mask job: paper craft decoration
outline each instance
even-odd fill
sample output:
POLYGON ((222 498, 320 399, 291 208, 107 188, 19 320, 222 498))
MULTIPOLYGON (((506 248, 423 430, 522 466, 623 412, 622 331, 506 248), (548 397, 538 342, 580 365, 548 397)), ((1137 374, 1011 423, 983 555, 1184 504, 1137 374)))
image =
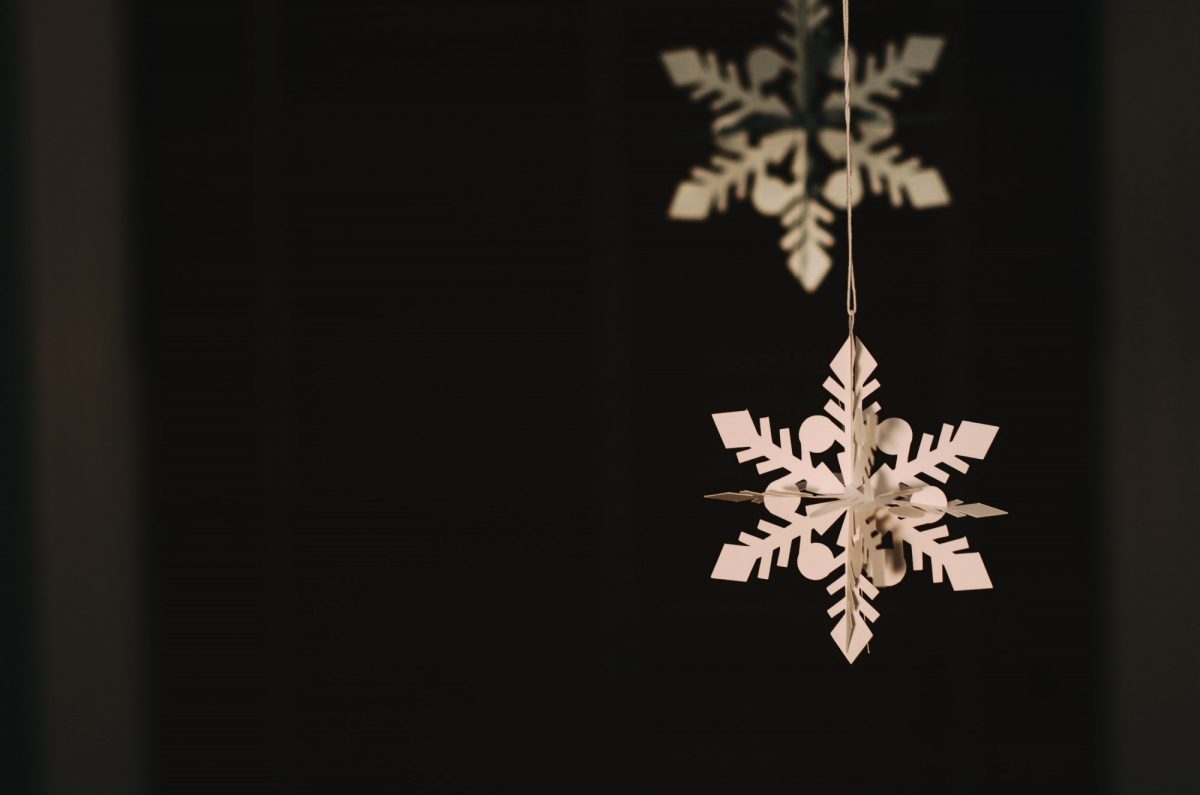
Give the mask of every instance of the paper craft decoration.
MULTIPOLYGON (((693 101, 707 100, 716 118, 711 127, 716 150, 708 164, 694 168, 689 178, 679 184, 668 211, 670 219, 698 222, 728 208, 731 195, 740 201, 749 197, 759 213, 780 218, 784 228, 780 245, 787 254, 788 268, 808 293, 816 290, 829 270, 833 235, 826 227, 834 220, 833 208, 846 208, 841 92, 843 50, 832 42, 826 26, 830 11, 824 0, 785 0, 779 14, 784 26, 775 45, 756 47, 746 57, 744 77, 734 62, 722 62, 714 52, 688 48, 664 52, 661 57, 673 84, 690 90, 693 101)), ((872 194, 886 193, 892 205, 923 209, 947 205, 951 198, 938 171, 902 154, 900 145, 890 142, 897 124, 885 100, 893 100, 935 68, 945 41, 942 37, 910 35, 899 49, 888 43, 880 60, 868 56, 860 74, 853 48, 850 52, 854 147, 872 194)), ((857 171, 851 196, 856 204, 864 194, 857 171)))
POLYGON ((715 579, 746 582, 757 566, 757 577, 767 579, 772 566, 788 567, 795 551, 796 566, 807 579, 822 580, 833 575, 827 591, 838 598, 827 613, 838 620, 831 636, 852 664, 872 637, 870 625, 879 615, 871 603, 880 588, 898 584, 908 569, 903 547, 909 547, 913 570, 923 570, 927 558, 934 583, 947 577, 953 590, 991 589, 992 584, 980 554, 969 550, 965 537, 950 537, 944 516, 983 518, 1006 513, 990 506, 947 499, 942 489, 927 481, 946 482, 950 476, 945 467, 967 473, 967 459, 983 459, 999 428, 964 420, 957 428, 944 424, 937 440, 924 433, 913 455, 911 426, 900 418, 879 419, 880 404, 862 405, 881 385, 871 377, 877 364, 861 342, 851 335, 830 365, 833 375, 823 383, 832 398, 825 406, 825 414, 807 417, 798 431, 799 451, 794 450, 790 430, 782 429, 774 436, 767 417, 755 424, 748 410, 712 415, 726 449, 735 449, 740 463, 756 461, 759 474, 780 473, 762 492, 744 491, 707 495, 708 499, 759 503, 784 524, 759 520, 758 534, 742 533, 737 544, 725 544, 710 576, 715 579), (837 472, 814 457, 836 449, 837 472), (895 463, 876 464, 877 452, 894 457, 895 463), (836 532, 837 554, 826 544, 836 532))

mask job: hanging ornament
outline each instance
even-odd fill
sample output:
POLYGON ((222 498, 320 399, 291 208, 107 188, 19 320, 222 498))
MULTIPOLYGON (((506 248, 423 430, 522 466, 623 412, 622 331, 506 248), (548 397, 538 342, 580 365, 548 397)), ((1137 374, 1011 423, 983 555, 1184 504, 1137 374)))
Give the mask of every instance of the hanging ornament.
MULTIPOLYGON (((674 85, 691 89, 692 100, 708 99, 716 118, 711 127, 716 150, 707 165, 696 167, 676 190, 667 215, 674 220, 699 221, 728 208, 730 198, 749 199, 761 214, 780 218, 784 228, 780 245, 787 254, 789 269, 808 293, 816 290, 829 270, 833 234, 826 228, 834 219, 833 208, 846 208, 844 155, 840 147, 839 92, 823 87, 849 73, 854 95, 855 139, 872 194, 887 193, 893 207, 908 203, 917 210, 947 205, 951 198, 938 171, 902 154, 899 145, 889 143, 897 128, 892 111, 881 101, 898 99, 903 88, 915 86, 936 66, 945 40, 940 37, 911 35, 899 49, 888 43, 880 60, 869 55, 859 77, 856 54, 836 51, 825 26, 830 11, 824 0, 785 0, 779 14, 785 26, 776 45, 755 47, 746 58, 744 81, 735 63, 722 63, 715 53, 691 48, 663 52, 662 59, 674 85)), ((857 202, 864 193, 858 183, 852 195, 857 202)))
MULTIPOLYGON (((967 459, 983 459, 999 428, 964 420, 957 428, 944 424, 938 440, 924 433, 914 455, 912 451, 913 431, 906 421, 894 418, 881 420, 879 403, 863 404, 881 385, 872 376, 877 362, 856 337, 857 293, 853 254, 853 202, 847 209, 847 295, 848 339, 830 365, 833 376, 823 384, 832 397, 823 414, 807 417, 798 431, 799 453, 793 451, 791 432, 782 428, 776 438, 766 417, 755 424, 748 410, 712 415, 726 448, 738 450, 738 462, 758 461, 759 474, 782 472, 761 492, 747 490, 706 495, 710 499, 761 504, 783 524, 762 520, 757 525, 760 535, 742 533, 737 544, 724 545, 711 576, 716 579, 746 582, 757 566, 758 578, 767 579, 772 565, 788 567, 794 548, 797 568, 810 580, 830 580, 827 591, 838 598, 827 613, 838 620, 831 634, 849 662, 854 662, 873 635, 869 625, 879 617, 872 601, 880 588, 898 584, 907 571, 905 545, 910 550, 913 570, 922 570, 928 559, 933 582, 940 583, 946 577, 955 591, 992 588, 983 559, 962 537, 951 538, 942 520, 948 516, 983 518, 1006 513, 983 504, 951 500, 929 480, 944 484, 950 476, 945 467, 967 473, 967 459), (835 451, 837 472, 815 457, 830 451, 835 451), (895 463, 876 463, 876 452, 895 457, 895 463)), ((843 80, 845 194, 853 196, 855 178, 851 125, 851 80, 843 80)), ((849 1, 843 0, 844 58, 849 59, 849 1)))
POLYGON ((828 614, 840 619, 831 634, 851 663, 873 635, 868 625, 879 615, 871 604, 879 588, 894 585, 904 577, 907 568, 903 546, 910 547, 914 570, 921 571, 927 558, 935 584, 947 577, 953 590, 987 589, 993 587, 980 554, 970 551, 965 537, 950 538, 943 517, 987 517, 1005 514, 991 506, 948 499, 942 490, 921 478, 945 483, 949 476, 945 466, 966 473, 969 459, 983 459, 999 428, 967 421, 958 426, 944 425, 936 444, 931 434, 923 434, 915 455, 911 455, 913 431, 903 419, 879 420, 879 403, 862 404, 881 384, 871 377, 877 364, 861 342, 851 337, 830 364, 833 375, 823 385, 833 398, 825 405, 825 414, 807 417, 798 430, 799 452, 794 452, 790 430, 780 429, 776 437, 766 417, 756 425, 748 410, 712 415, 725 448, 737 450, 739 463, 758 461, 759 474, 778 473, 763 492, 743 491, 707 495, 711 499, 759 503, 784 524, 763 520, 758 522, 759 535, 742 533, 737 544, 725 544, 712 571, 712 578, 747 582, 757 565, 759 579, 767 579, 772 565, 789 566, 794 548, 796 564, 802 574, 813 581, 831 578, 829 593, 840 594, 828 614), (815 457, 835 449, 838 472, 815 457), (876 451, 895 457, 895 463, 875 467, 876 451), (831 551, 829 534, 834 532, 839 553, 831 551))

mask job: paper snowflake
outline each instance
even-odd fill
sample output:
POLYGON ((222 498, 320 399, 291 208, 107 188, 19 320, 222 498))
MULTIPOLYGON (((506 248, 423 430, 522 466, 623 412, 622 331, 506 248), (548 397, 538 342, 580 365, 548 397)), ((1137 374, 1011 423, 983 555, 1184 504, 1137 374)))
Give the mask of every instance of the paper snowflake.
POLYGON ((949 476, 944 466, 966 473, 965 458, 983 459, 999 428, 963 420, 957 428, 944 424, 936 444, 932 435, 923 434, 914 455, 910 455, 913 435, 908 422, 894 418, 879 421, 879 403, 862 404, 880 385, 871 376, 877 364, 859 340, 855 343, 854 368, 858 375, 851 379, 851 343, 849 339, 831 363, 832 376, 823 385, 832 396, 823 415, 809 416, 798 429, 799 451, 794 452, 789 429, 780 429, 776 438, 766 417, 756 426, 748 410, 712 415, 725 447, 738 450, 738 462, 756 461, 759 474, 782 471, 763 492, 743 491, 707 495, 713 499, 758 502, 784 524, 762 520, 757 525, 760 535, 742 533, 737 544, 724 545, 711 575, 715 579, 746 582, 756 566, 758 577, 766 580, 773 565, 788 567, 794 548, 796 565, 805 577, 820 581, 835 574, 827 589, 838 598, 828 612, 831 618, 841 616, 831 634, 849 661, 853 662, 873 635, 869 625, 879 617, 871 603, 879 588, 897 584, 906 574, 905 544, 909 548, 914 569, 920 571, 928 558, 933 581, 940 584, 945 573, 954 591, 992 588, 982 557, 961 537, 950 538, 942 519, 947 514, 956 517, 988 517, 1006 513, 983 504, 948 501, 944 492, 924 479, 945 483, 949 476), (836 451, 837 473, 815 457, 836 451), (876 452, 894 456, 895 462, 875 466, 876 452), (830 547, 835 523, 837 553, 830 547))
MULTIPOLYGON (((716 152, 707 165, 698 167, 676 190, 667 215, 674 220, 700 221, 727 209, 731 195, 742 201, 749 194, 755 208, 764 215, 780 217, 784 228, 780 246, 788 255, 788 267, 807 292, 815 291, 829 270, 833 237, 827 227, 834 217, 832 208, 846 208, 841 46, 832 42, 825 28, 830 12, 824 0, 785 0, 780 15, 785 27, 776 45, 755 47, 746 58, 744 80, 735 63, 722 63, 716 54, 691 48, 663 52, 662 59, 674 85, 691 89, 692 100, 708 99, 716 118, 712 126, 716 152)), ((914 86, 937 65, 944 38, 912 35, 898 48, 888 43, 881 60, 869 56, 860 74, 853 48, 850 55, 853 138, 856 166, 852 193, 856 205, 863 195, 860 175, 865 171, 872 194, 887 193, 893 207, 907 203, 918 209, 947 205, 951 199, 938 171, 901 155, 901 147, 888 142, 895 132, 895 119, 884 101, 898 98, 903 87, 914 86)))

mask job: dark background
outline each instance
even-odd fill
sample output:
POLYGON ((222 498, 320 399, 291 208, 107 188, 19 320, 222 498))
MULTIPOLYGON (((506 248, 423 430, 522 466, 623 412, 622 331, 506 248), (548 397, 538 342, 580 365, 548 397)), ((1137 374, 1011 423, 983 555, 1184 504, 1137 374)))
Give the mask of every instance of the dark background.
POLYGON ((1187 497, 1196 436, 1187 421, 1196 368, 1194 185, 1194 10, 1180 3, 1142 14, 1120 2, 855 1, 851 34, 861 52, 917 32, 948 37, 938 70, 897 105, 904 148, 942 171, 953 205, 916 213, 872 196, 855 211, 861 337, 879 361, 883 411, 927 432, 967 418, 1002 428, 987 459, 951 479, 951 496, 1003 506, 1011 515, 968 526, 996 589, 956 594, 918 571, 881 596, 872 650, 849 667, 830 638, 825 588, 788 569, 742 585, 708 579, 719 549, 760 517, 754 507, 705 503, 700 494, 764 482, 722 447, 709 415, 742 408, 791 428, 824 405, 821 382, 845 335, 843 218, 832 273, 814 296, 797 287, 777 248, 778 224, 742 204, 701 225, 666 220, 674 185, 710 154, 707 109, 670 86, 657 53, 693 44, 735 60, 776 34, 775 3, 763 2, 86 2, 8 7, 7 102, 25 135, 5 131, 7 259, 5 308, 6 490, 0 500, 15 529, 5 548, 12 791, 87 792, 1191 792, 1197 646, 1186 582, 1197 547, 1187 497), (125 496, 101 530, 78 486, 107 479, 125 496), (129 454, 72 429, 80 416, 119 430, 129 454), (76 383, 67 350, 90 363, 99 349, 121 364, 76 383), (80 102, 54 101, 78 84, 80 102))

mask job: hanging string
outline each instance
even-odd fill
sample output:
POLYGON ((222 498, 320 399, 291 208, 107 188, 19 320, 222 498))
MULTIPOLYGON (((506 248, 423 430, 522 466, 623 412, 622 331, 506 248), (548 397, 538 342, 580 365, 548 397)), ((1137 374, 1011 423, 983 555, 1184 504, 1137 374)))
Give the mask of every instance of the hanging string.
MULTIPOLYGON (((852 427, 849 453, 853 471, 857 471, 858 464, 856 460, 857 444, 852 436, 857 431, 859 404, 858 394, 857 351, 858 344, 855 335, 855 321, 857 309, 857 296, 853 255, 853 227, 852 223, 853 201, 853 172, 851 122, 851 115, 849 37, 849 0, 842 0, 843 24, 843 84, 846 163, 847 270, 847 282, 846 305, 848 320, 849 358, 849 388, 851 396, 852 427)), ((859 528, 855 522, 853 537, 854 542, 859 540, 859 528)))
MULTIPOLYGON (((851 414, 849 451, 852 472, 858 472, 857 450, 858 412, 859 408, 855 324, 857 308, 857 297, 853 256, 853 231, 852 222, 853 200, 853 168, 852 153, 849 40, 849 0, 842 0, 843 22, 843 82, 846 159, 847 272, 847 286, 846 303, 849 337, 849 387, 851 394, 851 414)), ((852 558, 851 551, 847 547, 846 590, 848 601, 846 614, 848 618, 846 642, 850 643, 856 625, 859 570, 849 565, 852 558)), ((865 534, 861 532, 855 512, 850 510, 852 529, 849 543, 858 546, 860 555, 864 552, 865 534)), ((858 487, 856 475, 850 474, 858 487)))
MULTIPOLYGON (((846 168, 846 210, 848 263, 846 305, 850 337, 854 340, 854 324, 857 307, 857 297, 853 253, 853 225, 852 221, 853 203, 853 163, 852 159, 850 73, 849 0, 842 0, 843 24, 843 80, 846 168)), ((851 361, 853 365, 855 343, 851 343, 851 361)))

